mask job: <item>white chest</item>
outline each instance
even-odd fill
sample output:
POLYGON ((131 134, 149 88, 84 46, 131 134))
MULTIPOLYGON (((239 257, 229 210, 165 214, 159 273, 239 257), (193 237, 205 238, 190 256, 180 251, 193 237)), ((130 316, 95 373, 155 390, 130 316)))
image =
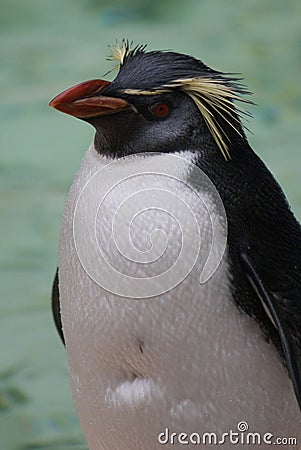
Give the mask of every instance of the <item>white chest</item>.
MULTIPOLYGON (((219 198, 205 178, 195 186, 187 181, 187 167, 190 171, 192 155, 183 155, 187 160, 172 155, 138 156, 112 163, 99 155, 90 147, 68 197, 61 230, 59 265, 62 317, 68 357, 71 389, 90 450, 136 449, 151 450, 162 448, 157 436, 166 429, 178 433, 236 431, 237 422, 246 420, 253 431, 296 435, 299 431, 297 408, 288 377, 273 347, 264 341, 256 323, 238 311, 231 298, 229 269, 225 247, 226 226, 219 198)), ((183 448, 176 440, 171 448, 183 448)), ((200 174, 192 172, 195 180, 200 174)))

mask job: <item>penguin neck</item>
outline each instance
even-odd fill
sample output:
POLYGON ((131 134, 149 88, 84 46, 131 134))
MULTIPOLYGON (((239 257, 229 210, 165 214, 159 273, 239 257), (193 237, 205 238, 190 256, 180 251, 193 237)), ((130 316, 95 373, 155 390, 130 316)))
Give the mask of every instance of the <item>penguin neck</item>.
MULTIPOLYGON (((96 130, 94 141, 94 145, 97 152, 101 155, 116 158, 136 153, 151 152, 174 153, 188 150, 199 153, 204 158, 210 160, 212 156, 216 155, 220 161, 226 160, 204 121, 197 115, 182 124, 182 128, 167 126, 163 126, 145 119, 135 112, 131 111, 124 111, 124 112, 92 119, 88 121, 96 130)), ((234 154, 238 152, 241 148, 248 145, 247 141, 242 130, 240 134, 226 129, 226 133, 229 138, 229 152, 234 154)))

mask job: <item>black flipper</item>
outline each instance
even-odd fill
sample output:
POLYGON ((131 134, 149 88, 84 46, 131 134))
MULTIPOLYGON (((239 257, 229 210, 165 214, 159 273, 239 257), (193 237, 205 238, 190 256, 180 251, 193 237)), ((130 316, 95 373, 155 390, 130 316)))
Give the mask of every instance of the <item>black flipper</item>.
POLYGON ((63 331, 61 318, 60 307, 59 289, 58 268, 57 268, 52 287, 52 311, 55 324, 58 332, 61 338, 64 345, 65 345, 65 341, 63 331))
POLYGON ((241 264, 245 274, 256 294, 267 309, 271 316, 279 334, 283 351, 285 358, 288 370, 293 386, 296 398, 298 402, 301 411, 301 370, 298 364, 299 355, 298 350, 291 335, 290 331, 285 321, 282 316, 276 297, 266 289, 262 280, 258 274, 248 255, 244 252, 240 254, 241 264))

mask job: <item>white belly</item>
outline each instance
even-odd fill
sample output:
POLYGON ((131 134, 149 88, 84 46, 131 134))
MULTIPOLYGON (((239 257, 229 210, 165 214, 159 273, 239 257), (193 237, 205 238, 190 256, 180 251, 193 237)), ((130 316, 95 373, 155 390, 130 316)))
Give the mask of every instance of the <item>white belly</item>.
MULTIPOLYGON (((247 421, 250 432, 272 433, 276 436, 296 437, 301 440, 300 415, 288 376, 273 347, 264 340, 257 324, 245 314, 240 313, 232 301, 229 286, 230 278, 226 252, 214 275, 205 283, 200 284, 199 280, 212 241, 212 225, 220 220, 211 196, 204 194, 205 208, 196 204, 196 195, 191 189, 172 177, 166 177, 166 187, 159 186, 164 201, 169 198, 166 208, 170 214, 149 208, 149 200, 156 197, 156 191, 147 193, 149 183, 154 183, 155 175, 136 176, 115 187, 99 208, 95 228, 84 225, 91 219, 89 206, 85 203, 101 183, 107 180, 96 172, 110 161, 98 155, 91 146, 88 151, 68 197, 61 229, 59 267, 62 318, 68 358, 71 389, 77 410, 90 450, 155 450, 164 447, 157 438, 161 432, 161 441, 168 439, 166 448, 183 448, 178 435, 195 433, 215 432, 220 440, 223 432, 236 431, 238 422, 247 421), (134 213, 145 204, 148 209, 145 215, 136 215, 132 225, 132 243, 120 223, 116 225, 114 243, 111 233, 112 211, 125 202, 131 202, 118 211, 117 221, 123 218, 123 223, 127 224, 129 209, 134 213), (195 233, 195 224, 185 205, 177 202, 177 196, 193 207, 200 229, 199 238, 195 233), (80 193, 92 174, 96 174, 90 191, 86 190, 78 200, 80 193), (179 256, 183 250, 185 255, 199 255, 195 262, 192 258, 188 265, 179 256), (182 245, 179 239, 178 221, 186 235, 182 245), (139 188, 144 190, 142 202, 132 194, 139 188), (166 246, 165 236, 169 242, 160 260, 156 258, 166 246), (143 281, 149 298, 143 298, 143 281), (128 258, 116 250, 116 243, 119 248, 128 258), (180 284, 174 283, 177 278, 183 280, 180 284), (160 226, 161 232, 151 233, 160 226), (160 279, 160 271, 166 276, 160 279), (206 213, 209 204, 210 214, 206 213)), ((140 155, 126 163, 122 162, 113 165, 112 175, 135 172, 142 162, 140 155)), ((153 156, 155 163, 164 170, 162 157, 153 156)), ((227 440, 220 448, 231 449, 232 445, 227 440)), ((149 160, 144 157, 144 165, 148 168, 149 160)), ((198 447, 190 442, 185 448, 198 447)), ((271 448, 263 443, 259 448, 271 448)), ((222 231, 218 238, 222 240, 222 231)))

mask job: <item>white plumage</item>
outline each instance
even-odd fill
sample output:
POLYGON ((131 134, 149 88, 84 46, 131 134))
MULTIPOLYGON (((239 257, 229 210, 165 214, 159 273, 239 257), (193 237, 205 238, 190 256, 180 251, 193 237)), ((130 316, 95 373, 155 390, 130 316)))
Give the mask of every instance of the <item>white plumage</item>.
MULTIPOLYGON (((71 388, 76 407, 90 450, 153 450, 162 448, 157 436, 167 428, 173 433, 214 432, 219 435, 230 430, 237 431, 238 422, 247 421, 250 432, 272 433, 276 436, 293 436, 301 440, 299 411, 288 375, 274 347, 265 341, 257 322, 238 310, 233 302, 230 289, 231 279, 226 250, 220 265, 212 277, 204 285, 199 282, 204 260, 210 249, 212 223, 221 220, 218 213, 208 215, 205 208, 195 203, 196 193, 185 184, 187 176, 180 169, 178 176, 183 179, 183 183, 166 176, 164 189, 178 195, 193 207, 200 229, 200 242, 193 233, 186 243, 191 252, 200 244, 201 249, 199 258, 187 277, 179 285, 159 296, 143 299, 126 298, 109 292, 93 281, 79 260, 74 240, 73 225, 74 212, 82 190, 93 174, 112 161, 98 154, 92 145, 88 150, 68 197, 61 228, 59 259, 60 296, 63 328, 67 350, 71 388)), ((117 252, 111 234, 112 212, 131 194, 144 186, 142 178, 135 177, 112 191, 100 208, 95 227, 97 239, 105 257, 117 268, 132 276, 151 277, 157 274, 158 266, 153 264, 132 263, 117 252)), ((171 215, 165 214, 160 218, 157 210, 148 210, 148 216, 139 215, 133 223, 133 243, 140 252, 152 251, 150 237, 156 222, 160 223, 161 232, 153 233, 153 250, 165 244, 163 231, 169 239, 166 251, 162 257, 163 271, 176 260, 179 250, 179 230, 171 215)), ((148 157, 133 156, 126 164, 133 165, 132 170, 148 166, 148 157)), ((189 215, 181 216, 181 225, 187 234, 194 226, 189 215)), ((206 204, 215 212, 214 199, 207 192, 202 194, 206 204)), ((151 156, 159 167, 164 167, 164 156, 151 156)), ((122 175, 125 162, 121 161, 113 169, 122 175)), ((95 242, 95 236, 86 236, 87 249, 95 242)), ((175 214, 179 212, 171 201, 166 209, 175 214)), ((191 162, 193 156, 188 152, 180 154, 191 162)), ((181 449, 183 445, 176 443, 166 448, 181 449)), ((96 253, 91 255, 93 265, 97 264, 96 253)), ((95 278, 102 270, 101 264, 95 271, 95 278)), ((116 289, 122 290, 122 286, 116 278, 116 289)), ((232 449, 232 445, 226 443, 221 448, 232 449)), ((83 233, 95 228, 88 224, 83 233)), ((119 221, 118 229, 122 236, 123 231, 119 221)), ((139 203, 138 197, 133 203, 136 208, 139 203)), ((269 444, 258 448, 270 448, 269 444)), ((191 444, 185 448, 196 448, 191 444)))

